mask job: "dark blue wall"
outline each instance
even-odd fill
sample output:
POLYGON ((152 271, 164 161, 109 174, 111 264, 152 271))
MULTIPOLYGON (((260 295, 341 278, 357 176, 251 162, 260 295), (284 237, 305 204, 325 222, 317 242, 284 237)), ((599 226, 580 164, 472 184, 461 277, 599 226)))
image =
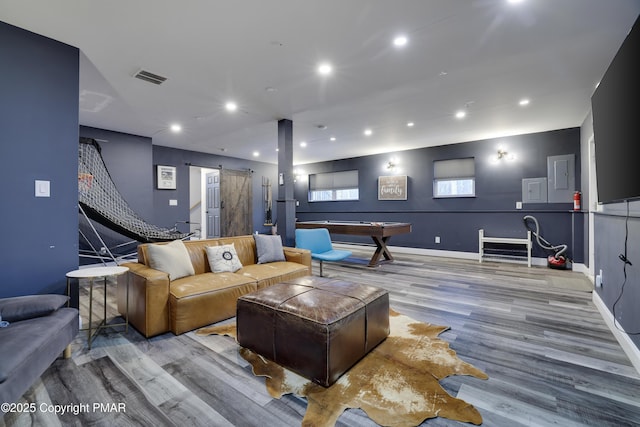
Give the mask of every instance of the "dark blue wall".
MULTIPOLYGON (((80 136, 96 139, 101 148, 101 153, 107 168, 119 192, 135 212, 148 222, 162 227, 171 228, 178 221, 187 221, 189 217, 189 164, 200 167, 245 170, 253 170, 253 229, 262 233, 270 232, 269 228, 263 227, 262 196, 262 176, 268 176, 273 183, 277 176, 277 166, 269 164, 160 146, 153 146, 151 138, 88 127, 80 126, 80 136), (158 190, 155 184, 156 165, 176 166, 177 176, 177 190, 158 190), (178 201, 177 207, 168 205, 171 198, 178 201)), ((102 237, 109 246, 129 241, 129 239, 94 223, 102 237)), ((179 231, 188 232, 188 226, 180 223, 179 231)), ((131 248, 126 245, 125 253, 131 248)))
POLYGON ((133 210, 142 218, 152 223, 154 219, 153 204, 153 176, 150 172, 152 168, 152 138, 82 126, 80 126, 80 136, 96 139, 101 149, 101 153, 108 171, 117 189, 133 210))
POLYGON ((2 164, 0 171, 0 198, 2 205, 0 216, 3 232, 0 254, 2 273, 0 281, 0 297, 45 293, 64 293, 66 289, 65 273, 78 267, 77 161, 79 90, 79 49, 0 22, 0 157, 2 164), (50 180, 51 198, 35 198, 35 180, 50 180))
MULTIPOLYGON (((522 210, 516 210, 516 201, 522 201, 522 178, 547 177, 547 156, 575 154, 576 174, 576 185, 580 184, 580 128, 573 128, 547 132, 418 149, 394 153, 362 157, 300 166, 304 171, 306 179, 297 179, 294 196, 299 202, 297 213, 298 220, 342 220, 397 221, 412 223, 412 234, 393 236, 390 245, 430 249, 470 252, 478 252, 478 229, 484 228, 487 235, 524 237, 526 233, 523 222, 523 215, 533 214, 539 221, 543 238, 554 244, 567 243, 575 262, 583 262, 583 213, 571 213, 572 203, 536 204, 525 204, 522 210), (476 169, 476 198, 433 199, 433 161, 474 156, 476 169), (308 174, 356 169, 359 173, 360 199, 356 201, 330 202, 307 202, 308 174), (408 176, 408 201, 377 201, 377 180, 380 175, 390 175, 385 166, 391 157, 396 157, 399 170, 396 174, 408 176), (499 145, 516 156, 515 160, 494 162, 499 145), (440 244, 434 243, 436 235, 442 239, 440 244)), ((341 236, 342 241, 369 242, 362 238, 341 236)), ((536 246, 534 256, 547 256, 547 252, 536 246)))
POLYGON ((601 270, 603 279, 601 288, 596 288, 597 293, 620 325, 629 335, 630 339, 640 348, 640 311, 638 307, 640 300, 640 243, 640 201, 629 202, 629 218, 627 219, 627 203, 605 205, 603 211, 595 215, 594 233, 595 237, 595 274, 599 275, 601 270), (625 254, 625 244, 627 258, 632 265, 626 265, 626 279, 624 269, 625 265, 619 258, 619 254, 625 254))
MULTIPOLYGON (((153 146, 153 165, 175 166, 177 173, 177 190, 162 190, 154 189, 154 206, 156 225, 167 227, 173 227, 176 221, 187 221, 189 217, 189 165, 213 169, 218 168, 237 170, 253 170, 252 187, 253 231, 263 233, 270 233, 270 229, 263 226, 264 218, 262 195, 262 176, 270 177, 271 182, 276 182, 277 174, 277 165, 191 151, 159 146, 153 146), (178 206, 169 206, 169 199, 174 199, 178 201, 178 206)), ((182 225, 178 230, 188 232, 188 226, 182 225)), ((155 177, 155 171, 151 175, 155 177)))
MULTIPOLYGON (((150 172, 152 168, 152 138, 94 128, 85 126, 80 126, 80 136, 95 139, 100 147, 102 157, 106 167, 118 191, 137 215, 148 222, 153 224, 154 216, 153 207, 152 176, 150 172)), ((79 262, 83 265, 101 262, 85 239, 89 240, 94 248, 99 249, 104 245, 108 247, 116 257, 136 253, 137 242, 131 239, 107 228, 92 220, 92 228, 82 216, 79 221, 79 225, 82 235, 79 242, 81 252, 79 262), (93 227, 97 230, 102 242, 96 237, 93 227)))

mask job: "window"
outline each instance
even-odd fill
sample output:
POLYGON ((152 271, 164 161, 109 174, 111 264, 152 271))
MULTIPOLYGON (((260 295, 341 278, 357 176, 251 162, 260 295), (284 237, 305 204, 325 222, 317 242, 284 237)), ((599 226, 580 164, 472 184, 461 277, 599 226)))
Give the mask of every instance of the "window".
POLYGON ((309 186, 308 201, 312 202, 321 201, 334 201, 359 200, 358 175, 358 170, 324 173, 309 175, 309 186))
POLYGON ((433 193, 435 198, 458 197, 475 197, 475 167, 474 158, 465 158, 461 159, 457 159, 434 161, 434 174, 433 193))

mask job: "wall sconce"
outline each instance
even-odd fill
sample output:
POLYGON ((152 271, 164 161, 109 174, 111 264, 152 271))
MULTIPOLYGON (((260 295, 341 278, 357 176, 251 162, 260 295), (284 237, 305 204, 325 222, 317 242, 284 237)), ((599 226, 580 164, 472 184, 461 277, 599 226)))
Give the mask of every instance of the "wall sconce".
POLYGON ((303 179, 305 174, 303 170, 299 170, 295 169, 294 168, 293 173, 294 182, 297 182, 298 179, 303 179))
POLYGON ((513 160, 515 159, 515 155, 512 153, 510 154, 505 150, 501 148, 499 148, 497 154, 497 159, 500 160, 504 159, 509 160, 513 160))
POLYGON ((398 161, 395 157, 391 157, 386 164, 385 163, 383 169, 389 172, 397 172, 398 170, 398 161))

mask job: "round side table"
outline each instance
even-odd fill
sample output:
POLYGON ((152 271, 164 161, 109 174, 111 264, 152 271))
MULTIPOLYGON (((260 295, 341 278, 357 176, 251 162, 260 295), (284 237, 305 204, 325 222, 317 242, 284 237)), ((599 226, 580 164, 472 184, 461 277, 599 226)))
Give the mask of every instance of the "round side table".
POLYGON ((66 273, 67 281, 67 295, 70 296, 70 283, 71 279, 89 279, 89 316, 88 327, 82 330, 88 330, 88 349, 91 349, 91 345, 94 338, 101 329, 121 326, 125 326, 125 333, 128 332, 129 314, 128 316, 129 306, 129 279, 127 275, 126 288, 126 307, 125 322, 116 324, 106 325, 107 287, 107 278, 121 275, 128 273, 129 267, 111 266, 105 267, 94 267, 79 269, 66 273), (94 326, 92 317, 93 299, 93 290, 95 279, 104 279, 104 304, 103 319, 98 325, 94 326))

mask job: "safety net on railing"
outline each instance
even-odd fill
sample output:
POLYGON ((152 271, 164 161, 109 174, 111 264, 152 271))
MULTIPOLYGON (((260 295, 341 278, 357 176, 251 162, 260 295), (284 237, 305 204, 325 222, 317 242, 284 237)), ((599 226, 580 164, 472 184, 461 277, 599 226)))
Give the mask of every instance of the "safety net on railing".
POLYGON ((99 144, 92 138, 80 138, 79 148, 78 181, 79 200, 80 206, 89 218, 121 234, 140 242, 149 242, 166 241, 187 238, 191 233, 181 233, 171 229, 156 226, 148 223, 133 211, 117 189, 107 169, 101 154, 99 144))

